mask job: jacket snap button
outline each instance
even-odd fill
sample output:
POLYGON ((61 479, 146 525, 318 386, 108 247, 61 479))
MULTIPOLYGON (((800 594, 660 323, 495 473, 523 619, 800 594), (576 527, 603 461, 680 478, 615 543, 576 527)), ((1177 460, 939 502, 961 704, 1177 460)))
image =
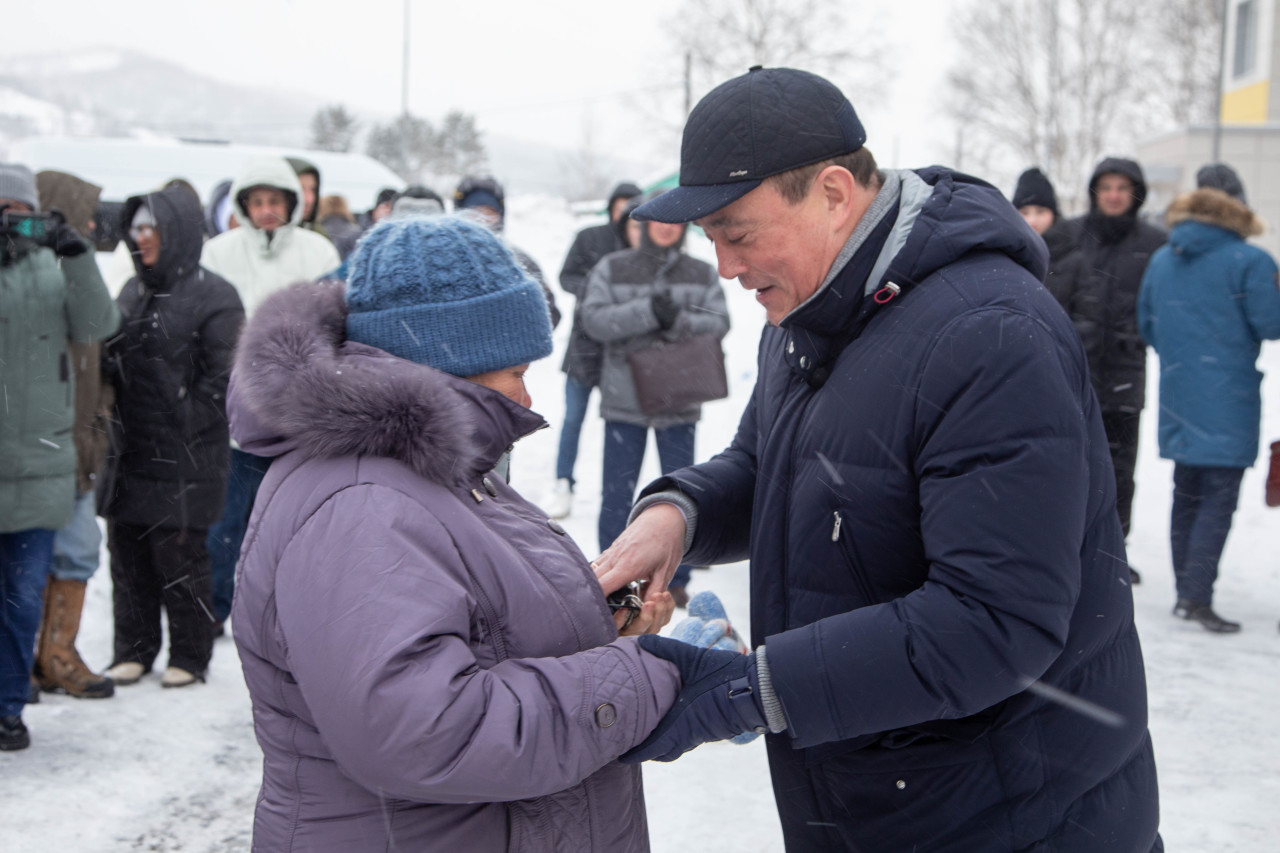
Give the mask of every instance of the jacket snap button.
POLYGON ((612 704, 608 703, 603 703, 596 710, 595 716, 597 724, 602 728, 607 728, 613 725, 616 721, 617 717, 616 710, 612 704))
POLYGON ((807 356, 803 356, 799 359, 799 363, 802 368, 808 368, 809 360, 807 356))
POLYGON ((548 519, 548 527, 555 533, 562 536, 567 534, 566 533, 565 529, 556 521, 552 519, 548 519))
POLYGON ((906 787, 906 782, 903 780, 899 780, 895 783, 895 787, 899 790, 904 790, 906 787))
POLYGON ((794 341, 789 341, 787 350, 789 354, 793 354, 795 349, 794 345, 794 341))
POLYGON ((497 497, 497 490, 490 478, 486 477, 483 480, 483 486, 490 496, 497 497))

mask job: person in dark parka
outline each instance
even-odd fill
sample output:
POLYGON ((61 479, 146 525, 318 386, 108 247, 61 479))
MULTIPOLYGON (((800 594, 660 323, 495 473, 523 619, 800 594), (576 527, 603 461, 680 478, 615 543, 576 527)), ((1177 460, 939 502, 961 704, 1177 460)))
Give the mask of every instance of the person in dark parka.
POLYGON ((1011 201, 1027 223, 1045 242, 1049 252, 1049 268, 1044 281, 1045 286, 1065 310, 1069 310, 1071 294, 1075 292, 1084 273, 1083 257, 1076 247, 1076 241, 1072 230, 1061 216, 1054 187, 1046 175, 1039 168, 1030 168, 1020 175, 1011 201))
POLYGON ((137 272, 116 299, 122 314, 121 332, 107 343, 104 374, 116 389, 115 416, 117 427, 100 494, 100 513, 107 518, 115 619, 114 660, 109 672, 118 685, 135 682, 150 669, 161 648, 160 611, 163 604, 169 620, 169 664, 161 683, 180 687, 202 679, 210 657, 213 634, 209 553, 206 546, 207 529, 220 516, 226 485, 229 435, 225 410, 225 396, 235 343, 245 315, 238 294, 228 282, 200 266, 203 220, 199 204, 187 191, 174 187, 126 201, 121 220, 137 272))
POLYGON ((1069 223, 1084 265, 1083 275, 1071 290, 1063 290, 1061 300, 1082 338, 1089 360, 1090 375, 1100 403, 1115 472, 1118 511, 1125 536, 1129 534, 1141 412, 1145 405, 1146 346, 1137 329, 1136 304, 1142 277, 1153 252, 1166 242, 1163 230, 1138 219, 1148 191, 1140 165, 1131 159, 1107 158, 1098 164, 1089 183, 1090 211, 1069 223))
POLYGON ((694 109, 684 132, 679 187, 634 211, 634 219, 695 220, 715 245, 722 278, 736 277, 766 310, 756 385, 731 446, 711 460, 657 480, 644 490, 625 533, 595 562, 605 591, 644 576, 660 591, 681 559, 701 564, 750 560, 752 654, 687 650, 660 636, 639 641, 648 652, 678 663, 683 683, 676 703, 652 736, 623 760, 672 759, 703 742, 764 729, 786 848, 792 851, 1160 851, 1155 763, 1148 729, 1145 678, 1103 424, 1079 336, 1042 284, 1047 250, 993 186, 942 167, 878 171, 851 103, 828 81, 793 69, 758 69, 717 87, 694 109), (709 145, 734 127, 743 129, 737 142, 709 145))
POLYGON ((575 481, 573 474, 578 451, 578 442, 592 389, 599 385, 603 347, 585 332, 581 319, 581 305, 586 295, 587 278, 595 264, 607 254, 632 247, 626 238, 627 203, 641 194, 640 187, 624 181, 613 189, 606 205, 609 222, 579 230, 567 255, 559 276, 562 288, 576 300, 571 329, 561 369, 565 374, 565 415, 560 437, 556 466, 556 482, 547 510, 552 518, 562 518, 570 515, 575 481))

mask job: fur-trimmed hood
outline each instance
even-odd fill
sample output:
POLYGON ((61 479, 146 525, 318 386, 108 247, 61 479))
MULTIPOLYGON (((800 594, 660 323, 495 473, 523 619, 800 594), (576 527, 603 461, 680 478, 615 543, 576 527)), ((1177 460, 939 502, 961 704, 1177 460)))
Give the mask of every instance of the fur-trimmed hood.
POLYGON ((346 308, 342 282, 300 283, 273 294, 260 307, 242 334, 227 400, 232 436, 245 451, 272 458, 297 449, 312 458, 364 455, 395 458, 425 478, 445 485, 471 480, 492 470, 502 453, 518 439, 547 425, 538 415, 493 390, 345 339, 346 308))
POLYGON ((1265 229, 1264 224, 1244 203, 1232 198, 1220 189, 1202 188, 1179 196, 1173 201, 1166 213, 1166 220, 1170 228, 1188 220, 1216 226, 1233 232, 1245 238, 1262 234, 1265 229))

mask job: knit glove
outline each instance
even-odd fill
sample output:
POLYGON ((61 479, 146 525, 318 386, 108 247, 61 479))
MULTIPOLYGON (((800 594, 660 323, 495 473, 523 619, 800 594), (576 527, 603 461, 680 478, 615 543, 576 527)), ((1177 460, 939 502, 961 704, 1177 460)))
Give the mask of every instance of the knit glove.
POLYGON ((661 329, 665 331, 671 329, 681 309, 666 292, 657 292, 651 298, 651 309, 661 329))
POLYGON ((767 730, 765 716, 759 695, 759 686, 754 653, 745 655, 732 651, 698 648, 677 640, 655 635, 643 635, 637 642, 644 651, 674 663, 680 671, 682 686, 675 702, 653 732, 643 742, 620 757, 620 762, 632 764, 648 760, 673 761, 684 753, 705 742, 729 739, 746 732, 763 732, 767 730))
POLYGON ((76 257, 88 251, 88 246, 78 232, 70 225, 66 221, 60 211, 55 210, 50 212, 57 219, 57 223, 47 236, 44 242, 46 246, 54 251, 59 257, 76 257))

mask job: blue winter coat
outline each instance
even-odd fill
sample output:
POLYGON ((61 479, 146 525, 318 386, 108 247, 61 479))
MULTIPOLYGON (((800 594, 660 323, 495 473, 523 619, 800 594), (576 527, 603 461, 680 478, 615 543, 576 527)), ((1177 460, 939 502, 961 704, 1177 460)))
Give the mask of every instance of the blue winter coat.
POLYGON ((1161 457, 1196 466, 1242 468, 1251 467, 1258 456, 1262 373, 1255 368, 1262 340, 1280 338, 1280 290, 1277 286, 1277 265, 1265 251, 1245 243, 1244 237, 1260 229, 1248 208, 1216 190, 1200 190, 1177 199, 1167 215, 1173 226, 1168 244, 1156 253, 1144 277, 1138 305, 1139 330, 1160 356, 1159 448, 1161 457))
POLYGON ((1040 282, 1046 268, 1046 249, 993 187, 967 176, 933 167, 903 176, 902 198, 833 281, 761 337, 758 381, 732 445, 716 458, 659 480, 645 492, 677 487, 697 503, 696 531, 687 562, 716 563, 751 558, 753 642, 763 643, 789 728, 768 740, 774 786, 788 850, 931 851, 1078 851, 1159 849, 1156 772, 1148 730, 1145 682, 1108 448, 1082 345, 1069 320, 1040 282), (890 280, 902 291, 882 306, 869 294, 890 280), (877 259, 892 262, 865 289, 877 259), (1087 704, 1087 712, 1059 698, 1065 693, 1087 704))

